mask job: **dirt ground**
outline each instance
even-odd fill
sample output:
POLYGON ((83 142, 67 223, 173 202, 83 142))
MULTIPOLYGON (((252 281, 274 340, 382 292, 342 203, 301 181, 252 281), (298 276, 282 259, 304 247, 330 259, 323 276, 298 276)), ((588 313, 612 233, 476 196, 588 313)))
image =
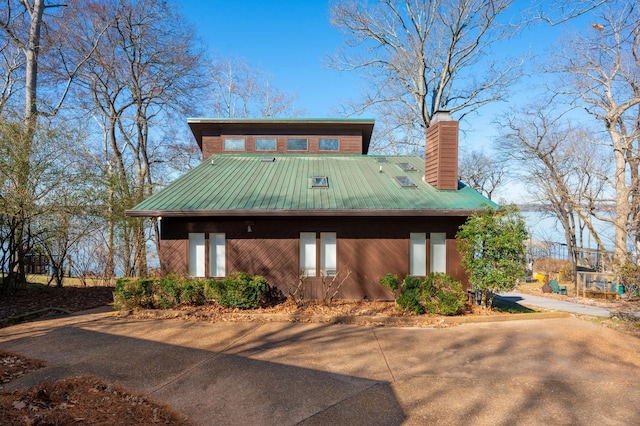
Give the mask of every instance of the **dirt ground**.
MULTIPOLYGON (((2 391, 3 385, 33 370, 44 367, 44 363, 38 360, 31 360, 16 354, 0 351, 0 416, 3 425, 63 425, 76 423, 89 424, 111 424, 116 418, 118 424, 159 424, 182 425, 189 424, 188 420, 169 408, 99 378, 90 376, 72 377, 11 393, 2 391)), ((0 326, 8 326, 18 322, 90 309, 112 304, 113 287, 67 287, 61 288, 35 287, 9 296, 0 295, 0 326)), ((256 320, 260 314, 287 314, 337 316, 341 315, 350 316, 413 316, 398 311, 393 302, 338 301, 328 304, 320 302, 300 304, 288 302, 250 312, 207 305, 199 307, 185 306, 171 311, 133 313, 134 317, 175 317, 178 313, 182 319, 213 321, 239 321, 256 320)), ((519 288, 522 292, 591 304, 638 310, 638 302, 579 300, 574 296, 561 296, 543 293, 536 283, 519 288)), ((640 338, 640 323, 605 319, 584 318, 635 336, 640 338)), ((487 315, 475 307, 468 306, 465 315, 487 315)))

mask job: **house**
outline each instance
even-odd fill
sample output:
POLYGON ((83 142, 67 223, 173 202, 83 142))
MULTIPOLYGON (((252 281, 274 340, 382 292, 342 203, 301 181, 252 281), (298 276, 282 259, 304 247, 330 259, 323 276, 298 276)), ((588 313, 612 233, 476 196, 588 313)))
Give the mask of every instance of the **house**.
POLYGON ((303 280, 305 297, 321 298, 328 282, 342 283, 337 297, 353 299, 390 299, 394 295, 378 282, 385 273, 422 276, 434 272, 445 272, 467 284, 467 277, 461 265, 455 238, 458 228, 471 213, 494 203, 458 180, 458 123, 446 112, 438 112, 426 136, 426 157, 367 155, 374 123, 367 119, 188 119, 188 123, 203 154, 203 163, 127 212, 129 216, 157 218, 161 224, 159 256, 163 270, 200 277, 222 277, 240 271, 263 276, 286 294, 303 280))

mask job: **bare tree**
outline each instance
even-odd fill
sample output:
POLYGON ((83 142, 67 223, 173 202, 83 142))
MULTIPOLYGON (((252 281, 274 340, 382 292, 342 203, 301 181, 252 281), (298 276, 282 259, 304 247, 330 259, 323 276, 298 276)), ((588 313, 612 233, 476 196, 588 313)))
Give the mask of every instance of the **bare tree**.
POLYGON ((507 181, 507 171, 506 163, 495 157, 491 157, 480 151, 470 151, 462 154, 459 161, 459 172, 461 180, 491 200, 495 191, 507 181))
MULTIPOLYGON (((78 93, 78 99, 91 99, 83 105, 93 112, 103 131, 102 153, 106 166, 103 170, 106 176, 108 199, 107 207, 109 259, 106 267, 113 273, 116 239, 119 235, 123 250, 125 275, 147 276, 147 222, 139 218, 124 218, 124 210, 132 207, 154 192, 156 185, 155 179, 166 161, 162 144, 162 124, 170 122, 172 113, 187 111, 203 81, 200 65, 201 52, 192 29, 169 3, 159 0, 95 0, 86 4, 78 20, 83 23, 74 29, 80 38, 91 39, 94 30, 104 21, 110 23, 102 42, 79 78, 81 89, 78 93)), ((158 233, 157 224, 154 223, 153 237, 157 245, 158 233)))
POLYGON ((251 66, 248 62, 239 58, 219 58, 214 60, 208 68, 208 72, 212 87, 212 99, 213 115, 217 117, 231 118, 268 117, 293 117, 301 115, 303 111, 295 106, 297 95, 284 93, 272 85, 270 77, 259 69, 251 66))
POLYGON ((623 264, 627 258, 629 230, 633 230, 633 240, 636 246, 636 253, 640 248, 640 219, 638 206, 640 199, 637 189, 640 184, 639 173, 640 97, 640 7, 636 2, 610 2, 610 7, 595 14, 591 28, 572 38, 558 56, 555 70, 561 74, 558 91, 570 97, 572 102, 582 106, 586 112, 600 122, 610 141, 610 150, 614 163, 613 185, 615 192, 615 210, 613 223, 615 228, 614 245, 616 263, 623 264))
POLYGON ((24 74, 25 58, 20 49, 12 43, 11 39, 7 37, 0 40, 0 76, 1 80, 0 87, 0 116, 4 116, 6 113, 7 106, 11 105, 11 101, 15 101, 16 94, 24 89, 25 79, 24 74))
POLYGON ((597 147, 592 140, 587 140, 588 134, 582 129, 573 127, 563 115, 545 109, 550 103, 542 101, 518 111, 506 114, 500 121, 502 125, 498 146, 499 150, 512 162, 529 185, 531 197, 544 206, 545 210, 557 218, 563 229, 571 266, 575 274, 578 251, 578 236, 582 224, 586 226, 601 250, 605 248, 593 223, 596 207, 602 204, 602 192, 607 171, 599 160, 597 147))
POLYGON ((331 61, 331 66, 341 70, 362 72, 366 76, 370 89, 362 102, 348 107, 346 114, 358 113, 369 108, 380 109, 384 131, 382 139, 396 140, 400 151, 413 153, 423 146, 425 130, 430 125, 432 116, 439 109, 451 110, 461 119, 467 114, 485 105, 505 98, 508 88, 520 75, 521 59, 495 62, 492 49, 498 42, 512 35, 518 27, 501 24, 501 18, 512 4, 512 0, 485 1, 479 0, 403 0, 399 1, 387 0, 370 3, 356 0, 347 2, 335 1, 330 5, 331 23, 344 32, 348 50, 336 52, 331 61))
POLYGON ((529 7, 523 12, 528 21, 534 22, 541 21, 545 22, 552 26, 559 25, 573 19, 584 15, 610 2, 610 0, 535 0, 530 2, 529 7))
MULTIPOLYGON (((26 189, 38 184, 32 178, 41 174, 33 158, 34 146, 38 131, 38 117, 45 116, 52 117, 58 113, 79 70, 94 50, 90 48, 83 57, 65 57, 63 46, 70 44, 64 29, 69 23, 62 12, 56 14, 46 15, 45 10, 59 11, 63 4, 48 4, 43 0, 6 0, 0 7, 0 26, 5 36, 2 49, 4 55, 4 81, 1 104, 4 109, 10 99, 17 94, 17 87, 24 87, 24 114, 16 112, 12 119, 19 124, 19 132, 14 131, 4 132, 3 136, 12 138, 14 164, 4 169, 14 173, 4 181, 12 183, 6 188, 5 197, 14 197, 14 204, 18 208, 8 213, 12 217, 4 223, 10 223, 13 228, 9 233, 10 237, 12 277, 20 281, 24 281, 24 247, 29 245, 29 232, 28 225, 35 208, 32 195, 26 189), (45 103, 39 85, 42 81, 46 83, 44 92, 48 95, 45 103), (19 51, 24 58, 19 60, 14 51, 19 51), (24 78, 24 83, 18 83, 18 78, 24 78), (43 29, 47 31, 43 38, 43 29)), ((99 30, 95 37, 100 38, 99 30)))

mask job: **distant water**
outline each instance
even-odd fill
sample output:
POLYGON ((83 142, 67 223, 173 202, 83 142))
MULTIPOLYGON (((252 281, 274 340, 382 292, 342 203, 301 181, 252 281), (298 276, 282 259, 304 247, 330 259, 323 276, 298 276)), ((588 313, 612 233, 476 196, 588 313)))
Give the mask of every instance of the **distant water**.
MULTIPOLYGON (((555 218, 546 213, 536 212, 522 212, 529 231, 533 240, 539 240, 564 244, 566 241, 563 228, 560 222, 555 218)), ((607 250, 613 250, 613 226, 609 223, 599 221, 594 224, 607 250)), ((582 248, 596 248, 595 241, 585 228, 582 238, 582 248)), ((577 235, 578 244, 580 245, 580 236, 577 235)))

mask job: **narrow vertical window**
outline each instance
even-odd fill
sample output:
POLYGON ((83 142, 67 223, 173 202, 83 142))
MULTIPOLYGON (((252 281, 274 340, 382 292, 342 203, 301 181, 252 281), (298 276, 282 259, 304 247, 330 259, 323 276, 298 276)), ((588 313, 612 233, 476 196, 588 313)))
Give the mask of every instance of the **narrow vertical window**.
POLYGON ((316 277, 316 232, 302 232, 300 235, 300 270, 303 275, 310 277, 316 277))
POLYGON ((225 266, 226 262, 225 243, 225 233, 213 233, 209 235, 210 247, 209 253, 210 255, 210 277, 222 277, 226 276, 226 270, 225 266))
POLYGON ((189 233, 189 275, 196 277, 205 277, 205 233, 189 233))
POLYGON ((430 270, 432 273, 439 272, 446 273, 446 233, 430 233, 430 270))
POLYGON ((320 267, 323 274, 329 276, 335 276, 337 272, 337 256, 336 237, 336 233, 332 232, 320 232, 320 239, 321 250, 320 261, 321 265, 320 267))
POLYGON ((426 276, 426 233, 410 233, 410 274, 414 276, 426 276))

